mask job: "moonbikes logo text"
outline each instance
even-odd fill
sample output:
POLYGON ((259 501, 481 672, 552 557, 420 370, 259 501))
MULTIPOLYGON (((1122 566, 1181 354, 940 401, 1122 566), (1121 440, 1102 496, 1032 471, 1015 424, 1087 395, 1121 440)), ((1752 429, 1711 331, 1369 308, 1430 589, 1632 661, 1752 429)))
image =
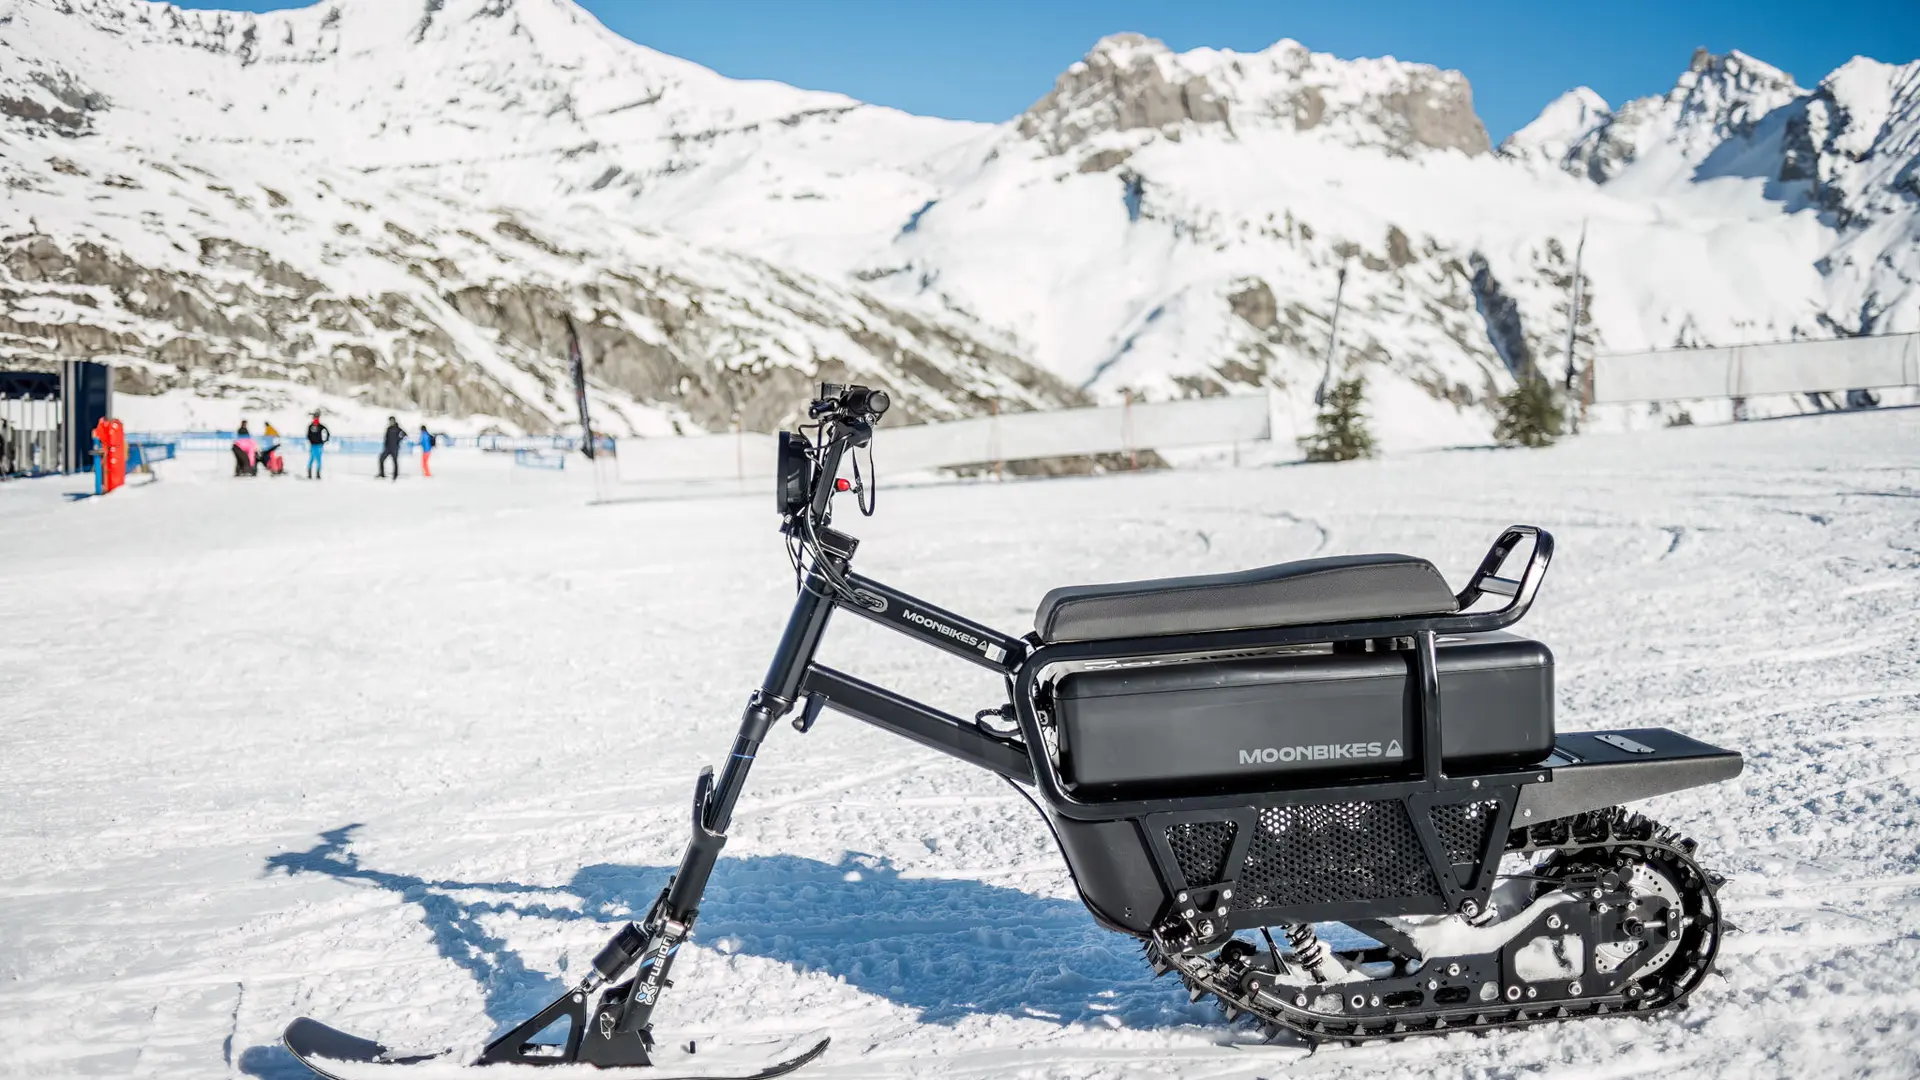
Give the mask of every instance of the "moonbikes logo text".
POLYGON ((1243 749, 1238 751, 1239 764, 1244 765, 1361 759, 1402 756, 1403 750, 1398 740, 1391 740, 1384 744, 1378 741, 1243 749))
POLYGON ((991 659, 997 661, 1003 659, 1006 654, 1004 650, 991 642, 926 616, 911 609, 904 609, 902 618, 971 648, 978 649, 991 659))
POLYGON ((903 611, 903 618, 970 647, 980 647, 983 643, 978 637, 909 609, 903 611))

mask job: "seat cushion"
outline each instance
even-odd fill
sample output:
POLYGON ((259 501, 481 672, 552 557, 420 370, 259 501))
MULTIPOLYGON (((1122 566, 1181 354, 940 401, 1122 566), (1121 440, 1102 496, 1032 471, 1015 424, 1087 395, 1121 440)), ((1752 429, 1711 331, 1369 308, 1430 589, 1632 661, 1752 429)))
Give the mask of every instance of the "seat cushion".
POLYGON ((1079 641, 1350 621, 1364 619, 1452 612, 1458 608, 1443 576, 1427 560, 1399 554, 1368 554, 1304 560, 1233 573, 1054 588, 1044 596, 1036 614, 1036 631, 1044 642, 1079 641))

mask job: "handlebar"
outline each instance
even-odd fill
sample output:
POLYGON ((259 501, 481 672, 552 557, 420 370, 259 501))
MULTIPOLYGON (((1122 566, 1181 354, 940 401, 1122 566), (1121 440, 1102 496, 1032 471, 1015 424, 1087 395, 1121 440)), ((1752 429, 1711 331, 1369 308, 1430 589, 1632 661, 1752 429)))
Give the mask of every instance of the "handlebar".
MULTIPOLYGON (((820 525, 829 520, 831 499, 839 490, 839 464, 849 451, 872 444, 873 425, 891 406, 889 393, 861 385, 821 384, 819 397, 809 403, 806 415, 820 426, 813 442, 803 433, 784 432, 780 440, 776 479, 779 512, 790 520, 803 514, 820 525)), ((862 511, 870 514, 872 507, 863 494, 862 511)), ((856 482, 860 474, 856 464, 856 482)))
POLYGON ((870 423, 875 422, 890 409, 890 396, 885 390, 868 388, 864 386, 823 383, 820 390, 820 396, 809 404, 808 415, 813 420, 864 421, 870 423))

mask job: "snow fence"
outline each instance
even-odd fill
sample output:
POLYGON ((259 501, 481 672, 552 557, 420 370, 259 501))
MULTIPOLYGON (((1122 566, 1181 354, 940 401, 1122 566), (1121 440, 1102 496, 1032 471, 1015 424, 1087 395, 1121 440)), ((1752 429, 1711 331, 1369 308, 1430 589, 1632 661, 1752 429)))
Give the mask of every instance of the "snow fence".
POLYGON ((1634 353, 1598 357, 1594 362, 1593 404, 1755 397, 1769 394, 1824 392, 1920 385, 1920 333, 1634 353))
MULTIPOLYGON (((1045 458, 1260 442, 1273 437, 1275 404, 1270 395, 1246 395, 1154 403, 1003 414, 946 422, 879 428, 875 463, 893 473, 1045 458)), ((775 466, 776 436, 756 433, 620 440, 619 455, 621 478, 628 481, 772 479, 775 466)))

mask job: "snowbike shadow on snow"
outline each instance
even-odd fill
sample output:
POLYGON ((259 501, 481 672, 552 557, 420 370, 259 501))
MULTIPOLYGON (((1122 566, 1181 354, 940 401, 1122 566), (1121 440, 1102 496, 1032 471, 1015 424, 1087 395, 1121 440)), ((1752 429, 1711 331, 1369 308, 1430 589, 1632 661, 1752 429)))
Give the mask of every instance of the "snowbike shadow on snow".
MULTIPOLYGON (((702 937, 731 954, 753 956, 842 979, 862 991, 919 1011, 922 1022, 947 1023, 975 1014, 1052 1018, 1066 1024, 1112 1014, 1134 1027, 1193 1023, 1196 1012, 1155 985, 1131 948, 1092 921, 1082 905, 968 879, 902 877, 885 859, 851 853, 835 864, 793 855, 722 858, 716 863, 703 908, 702 937)), ((556 977, 527 967, 507 942, 485 928, 487 917, 505 915, 558 922, 624 922, 626 912, 646 909, 675 868, 602 864, 582 868, 565 885, 541 886, 513 882, 433 879, 368 867, 349 849, 357 825, 327 831, 311 849, 271 856, 267 872, 322 875, 385 889, 419 910, 440 955, 468 973, 485 994, 487 1015, 502 1026, 516 1021, 566 989, 556 977)))
MULTIPOLYGON (((1723 930, 1715 875, 1694 862, 1694 843, 1618 804, 1726 780, 1741 772, 1741 756, 1663 729, 1556 734, 1552 655, 1542 644, 1504 633, 1531 608, 1553 554, 1552 536, 1530 525, 1506 528, 1457 594, 1429 561, 1395 553, 1313 559, 1227 574, 1054 589, 1039 604, 1033 634, 1010 636, 854 572, 855 538, 830 527, 833 497, 851 490, 863 515, 874 511, 871 447, 885 392, 828 384, 807 411, 813 426, 780 435, 775 491, 799 592, 762 686, 751 694, 723 771, 703 770, 695 787, 684 858, 641 918, 619 928, 581 980, 479 1052, 477 1063, 655 1065, 651 1018, 678 950, 691 936, 752 764, 779 719, 805 734, 828 707, 1002 776, 1031 800, 1053 832, 1087 910, 1100 925, 1138 939, 1154 972, 1176 974, 1195 1002, 1211 997, 1225 1014, 1312 1041, 1356 1042, 1672 1008, 1684 1004, 1713 965, 1723 930), (834 612, 845 611, 992 670, 1005 680, 1005 699, 965 720, 814 661, 834 612), (1342 923, 1365 939, 1350 948, 1320 940, 1315 923, 1342 923)), ((304 1019, 284 1039, 302 1061, 343 1054, 378 1064, 403 1056, 304 1019)), ((812 1060, 824 1044, 753 1075, 773 1075, 812 1060)))
MULTIPOLYGON (((842 979, 861 991, 916 1010, 922 1023, 951 1023, 978 1013, 1073 1023, 1113 1016, 1135 1029, 1196 1023, 1205 1015, 1182 998, 1168 996, 1139 960, 1138 951, 1093 922, 1082 905, 968 879, 902 877, 885 859, 850 853, 835 864, 789 854, 718 860, 703 905, 702 938, 731 954, 757 957, 842 979)), ((644 910, 673 874, 674 867, 599 864, 583 867, 564 885, 431 878, 365 865, 351 848, 358 824, 326 831, 312 848, 270 856, 264 865, 268 873, 316 874, 389 891, 402 903, 416 906, 439 955, 467 973, 484 994, 486 1014, 503 1030, 567 989, 553 974, 528 967, 508 942, 486 928, 486 919, 501 915, 559 922, 623 923, 626 911, 644 910)), ((276 1080, 307 1074, 282 1045, 249 1047, 238 1060, 242 1074, 276 1080)))

